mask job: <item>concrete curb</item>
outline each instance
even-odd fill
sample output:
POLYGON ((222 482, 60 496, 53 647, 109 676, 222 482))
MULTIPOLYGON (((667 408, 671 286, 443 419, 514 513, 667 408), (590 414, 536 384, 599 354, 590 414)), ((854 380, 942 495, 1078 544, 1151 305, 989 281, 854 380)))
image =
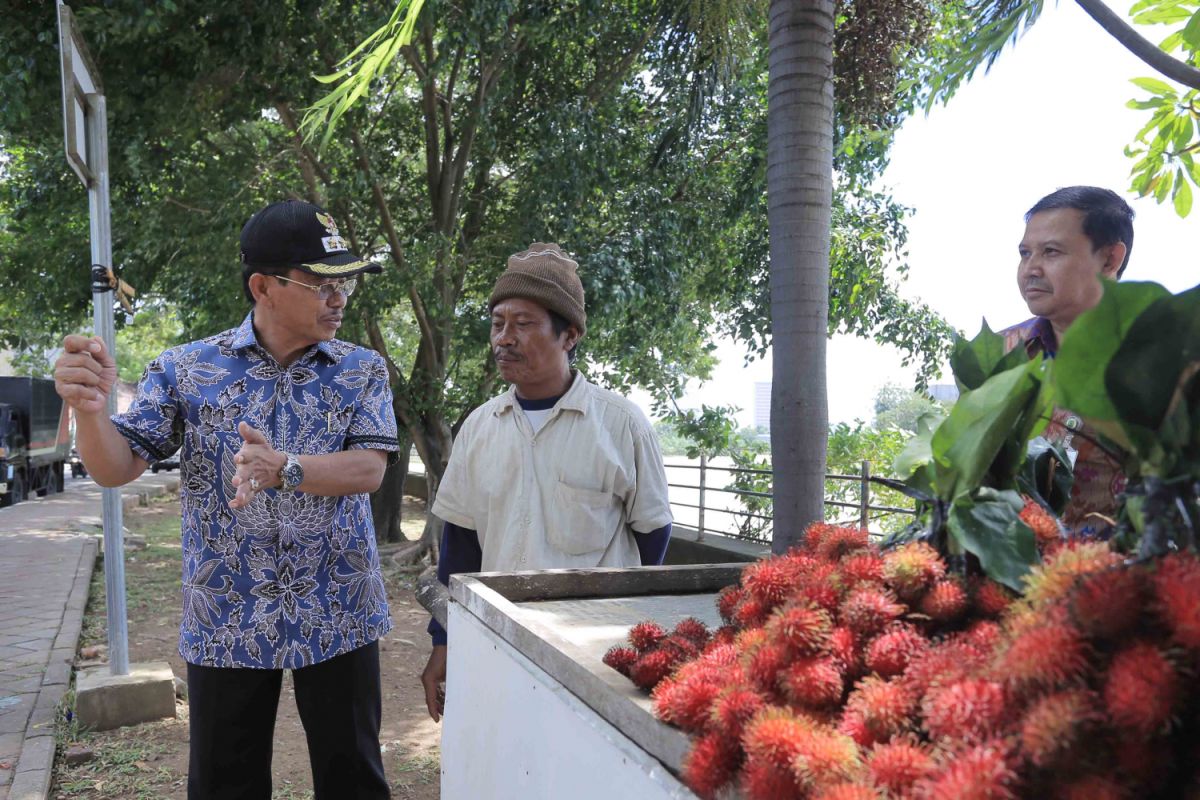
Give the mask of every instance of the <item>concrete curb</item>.
POLYGON ((136 492, 122 491, 122 509, 127 512, 139 506, 148 506, 151 498, 177 493, 180 486, 180 480, 176 478, 163 485, 146 487, 136 492))
POLYGON ((71 591, 50 654, 36 702, 26 726, 20 757, 15 766, 15 774, 8 792, 8 800, 45 800, 52 779, 55 751, 55 713, 69 686, 98 547, 97 539, 87 537, 81 550, 71 591))

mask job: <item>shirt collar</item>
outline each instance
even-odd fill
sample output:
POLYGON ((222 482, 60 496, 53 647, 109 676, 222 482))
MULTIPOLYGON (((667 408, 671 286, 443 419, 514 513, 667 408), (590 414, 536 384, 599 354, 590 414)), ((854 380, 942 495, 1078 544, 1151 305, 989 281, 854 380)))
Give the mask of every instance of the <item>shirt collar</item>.
MULTIPOLYGON (((257 341, 253 325, 253 308, 247 315, 239 327, 235 330, 231 345, 232 349, 239 350, 252 348, 256 347, 264 352, 268 352, 257 341)), ((339 359, 332 341, 321 341, 311 348, 297 361, 302 361, 310 357, 314 351, 321 354, 332 363, 336 363, 339 359)))
MULTIPOLYGON (((555 410, 574 410, 586 415, 587 388, 588 382, 578 370, 572 370, 573 379, 571 385, 554 406, 555 410)), ((498 416, 520 406, 516 394, 516 388, 514 383, 500 398, 499 405, 494 411, 494 415, 498 416)))
POLYGON ((1025 347, 1027 352, 1031 357, 1039 353, 1043 354, 1048 358, 1053 358, 1057 352, 1058 344, 1051 322, 1047 318, 1035 317, 1027 323, 1028 327, 1025 336, 1025 347))

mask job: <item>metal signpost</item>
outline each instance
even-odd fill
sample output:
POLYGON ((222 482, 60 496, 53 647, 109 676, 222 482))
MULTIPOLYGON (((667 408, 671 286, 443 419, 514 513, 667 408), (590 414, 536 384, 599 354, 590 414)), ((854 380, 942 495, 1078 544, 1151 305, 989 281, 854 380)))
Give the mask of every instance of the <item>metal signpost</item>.
MULTIPOLYGON (((62 89, 66 154, 69 164, 87 188, 89 201, 91 253, 91 282, 93 294, 95 333, 101 337, 108 352, 115 357, 113 313, 112 257, 107 149, 106 104, 100 78, 69 8, 59 0, 57 6, 62 75, 62 89)), ((104 557, 110 668, 113 675, 129 674, 121 499, 119 488, 105 488, 103 494, 104 557)), ((108 396, 108 413, 116 413, 116 387, 108 396)))

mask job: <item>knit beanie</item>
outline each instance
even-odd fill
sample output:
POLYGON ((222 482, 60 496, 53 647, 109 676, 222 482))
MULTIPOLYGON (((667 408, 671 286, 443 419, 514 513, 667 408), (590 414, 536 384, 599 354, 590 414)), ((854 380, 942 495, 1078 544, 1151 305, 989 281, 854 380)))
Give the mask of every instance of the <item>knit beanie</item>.
POLYGON ((489 310, 504 300, 512 298, 529 299, 558 314, 577 327, 582 337, 586 328, 586 319, 584 290, 577 272, 578 264, 564 253, 556 243, 533 243, 528 249, 508 257, 506 269, 496 282, 489 301, 489 310))

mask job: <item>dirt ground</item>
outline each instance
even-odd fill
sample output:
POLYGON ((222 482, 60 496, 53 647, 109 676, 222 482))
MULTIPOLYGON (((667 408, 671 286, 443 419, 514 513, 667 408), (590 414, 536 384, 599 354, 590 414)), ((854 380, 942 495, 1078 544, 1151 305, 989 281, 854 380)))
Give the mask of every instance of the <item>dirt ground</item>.
MULTIPOLYGON (((176 701, 177 718, 100 733, 82 732, 65 715, 58 728, 58 753, 49 797, 59 800, 181 800, 186 797, 188 730, 186 701, 176 701), (66 764, 63 755, 70 744, 82 744, 94 750, 93 760, 73 767, 66 764)), ((414 599, 415 573, 388 567, 385 557, 385 576, 395 629, 381 641, 383 708, 382 742, 386 774, 396 800, 433 800, 439 796, 439 725, 429 720, 418 678, 429 652, 428 615, 414 599)), ((164 501, 126 514, 124 522, 132 535, 145 537, 147 547, 125 552, 130 662, 168 661, 177 677, 186 678, 186 667, 176 650, 179 613, 180 554, 178 502, 164 501)), ((273 800, 302 800, 312 797, 310 768, 303 730, 295 706, 290 679, 286 673, 275 732, 273 800)), ((102 561, 98 558, 79 649, 105 642, 106 617, 102 561)), ((424 503, 407 497, 403 510, 405 535, 417 539, 424 523, 424 503)), ((79 657, 77 663, 95 663, 79 657)))

